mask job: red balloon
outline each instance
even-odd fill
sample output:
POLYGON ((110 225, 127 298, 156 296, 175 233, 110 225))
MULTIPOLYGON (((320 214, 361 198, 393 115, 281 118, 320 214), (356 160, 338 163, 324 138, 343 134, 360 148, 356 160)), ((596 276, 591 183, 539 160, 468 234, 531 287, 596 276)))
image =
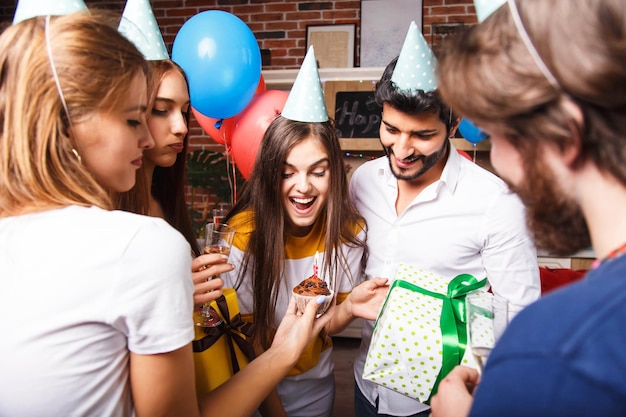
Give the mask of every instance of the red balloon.
POLYGON ((473 161, 472 157, 466 152, 462 150, 458 149, 457 148, 457 152, 461 155, 467 159, 471 161, 473 161))
POLYGON ((261 74, 260 78, 259 83, 255 92, 255 96, 256 95, 262 92, 266 91, 266 86, 264 78, 262 74, 261 74))
POLYGON ((223 135, 220 131, 220 128, 216 126, 220 119, 209 117, 204 115, 194 108, 190 107, 195 118, 199 124, 208 136, 210 136, 212 140, 220 144, 225 144, 225 140, 223 135))
POLYGON ((228 147, 231 146, 232 134, 234 130, 236 123, 237 118, 238 120, 238 115, 234 116, 223 120, 219 130, 221 134, 224 141, 223 143, 228 147))
POLYGON ((256 95, 242 112, 237 117, 237 121, 233 131, 231 144, 233 158, 240 172, 245 179, 249 179, 255 162, 259 147, 266 130, 277 115, 281 113, 288 96, 288 92, 276 90, 267 90, 256 95))

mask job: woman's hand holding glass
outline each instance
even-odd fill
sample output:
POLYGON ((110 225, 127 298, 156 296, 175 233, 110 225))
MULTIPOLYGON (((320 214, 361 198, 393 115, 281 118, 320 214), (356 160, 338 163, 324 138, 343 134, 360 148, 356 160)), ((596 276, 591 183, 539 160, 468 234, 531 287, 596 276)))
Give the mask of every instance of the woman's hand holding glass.
POLYGON ((194 306, 199 307, 220 297, 222 293, 221 289, 225 283, 218 275, 232 271, 235 267, 228 263, 228 256, 217 254, 204 254, 195 258, 192 262, 192 278, 194 285, 194 306))
POLYGON ((215 264, 199 268, 197 272, 194 272, 194 302, 204 299, 201 309, 196 309, 194 316, 194 320, 197 325, 203 327, 212 327, 220 324, 221 320, 215 310, 210 306, 210 302, 221 295, 221 291, 217 294, 211 294, 223 286, 223 280, 219 279, 219 274, 223 272, 227 272, 233 269, 232 265, 226 263, 229 256, 235 233, 235 228, 225 224, 213 223, 206 224, 205 244, 203 249, 204 255, 195 259, 198 260, 202 257, 210 257, 217 262, 222 261, 225 265, 215 264), (202 296, 202 290, 209 291, 202 296), (214 284, 213 281, 219 281, 214 284))

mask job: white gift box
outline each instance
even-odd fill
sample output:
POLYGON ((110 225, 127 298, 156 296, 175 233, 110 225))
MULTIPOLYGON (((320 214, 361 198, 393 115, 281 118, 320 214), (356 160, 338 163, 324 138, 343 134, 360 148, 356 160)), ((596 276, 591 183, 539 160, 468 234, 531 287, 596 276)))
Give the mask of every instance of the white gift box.
MULTIPOLYGON (((422 402, 427 402, 435 392, 439 382, 456 365, 476 366, 469 347, 465 319, 465 295, 486 285, 487 279, 480 280, 466 274, 450 279, 445 278, 411 265, 400 265, 375 325, 363 373, 363 378, 422 402)), ((483 290, 482 292, 487 297, 492 295, 483 290)))

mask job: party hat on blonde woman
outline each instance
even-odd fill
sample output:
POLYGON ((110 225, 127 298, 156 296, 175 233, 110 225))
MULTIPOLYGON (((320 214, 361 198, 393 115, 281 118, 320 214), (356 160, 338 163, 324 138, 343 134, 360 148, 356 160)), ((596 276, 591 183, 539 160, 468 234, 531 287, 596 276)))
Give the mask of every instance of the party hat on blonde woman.
POLYGON ((13 25, 25 20, 39 16, 45 16, 49 15, 53 16, 64 15, 80 11, 87 10, 87 7, 83 0, 48 0, 44 1, 40 0, 19 0, 16 9, 13 21, 13 25))
POLYGON ((282 111, 281 115, 286 118, 291 120, 305 122, 324 122, 328 121, 328 116, 325 104, 316 60, 313 46, 311 46, 306 55, 282 111))
POLYGON ((158 25, 148 0, 127 0, 120 23, 118 30, 137 47, 147 60, 163 60, 170 59, 158 25))
POLYGON ((414 94, 419 90, 426 92, 434 91, 437 88, 435 74, 436 59, 431 49, 428 45, 424 37, 413 20, 410 25, 391 79, 398 89, 409 94, 414 94))
POLYGON ((507 1, 505 0, 474 0, 474 4, 478 21, 479 23, 483 21, 499 8, 503 4, 507 1))

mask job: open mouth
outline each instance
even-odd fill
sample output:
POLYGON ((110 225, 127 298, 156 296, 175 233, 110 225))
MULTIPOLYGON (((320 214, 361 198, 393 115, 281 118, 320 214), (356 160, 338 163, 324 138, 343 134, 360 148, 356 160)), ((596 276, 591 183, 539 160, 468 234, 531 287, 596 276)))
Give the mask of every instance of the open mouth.
POLYGON ((414 154, 400 161, 402 163, 406 164, 410 164, 415 162, 419 160, 421 157, 420 155, 416 155, 414 154))
POLYGON ((396 163, 399 168, 407 168, 423 158, 419 155, 412 155, 406 158, 402 159, 400 159, 396 158, 396 163))
POLYGON ((289 198, 290 201, 294 207, 298 210, 303 211, 308 209, 312 206, 316 199, 316 197, 312 197, 308 198, 289 198))

